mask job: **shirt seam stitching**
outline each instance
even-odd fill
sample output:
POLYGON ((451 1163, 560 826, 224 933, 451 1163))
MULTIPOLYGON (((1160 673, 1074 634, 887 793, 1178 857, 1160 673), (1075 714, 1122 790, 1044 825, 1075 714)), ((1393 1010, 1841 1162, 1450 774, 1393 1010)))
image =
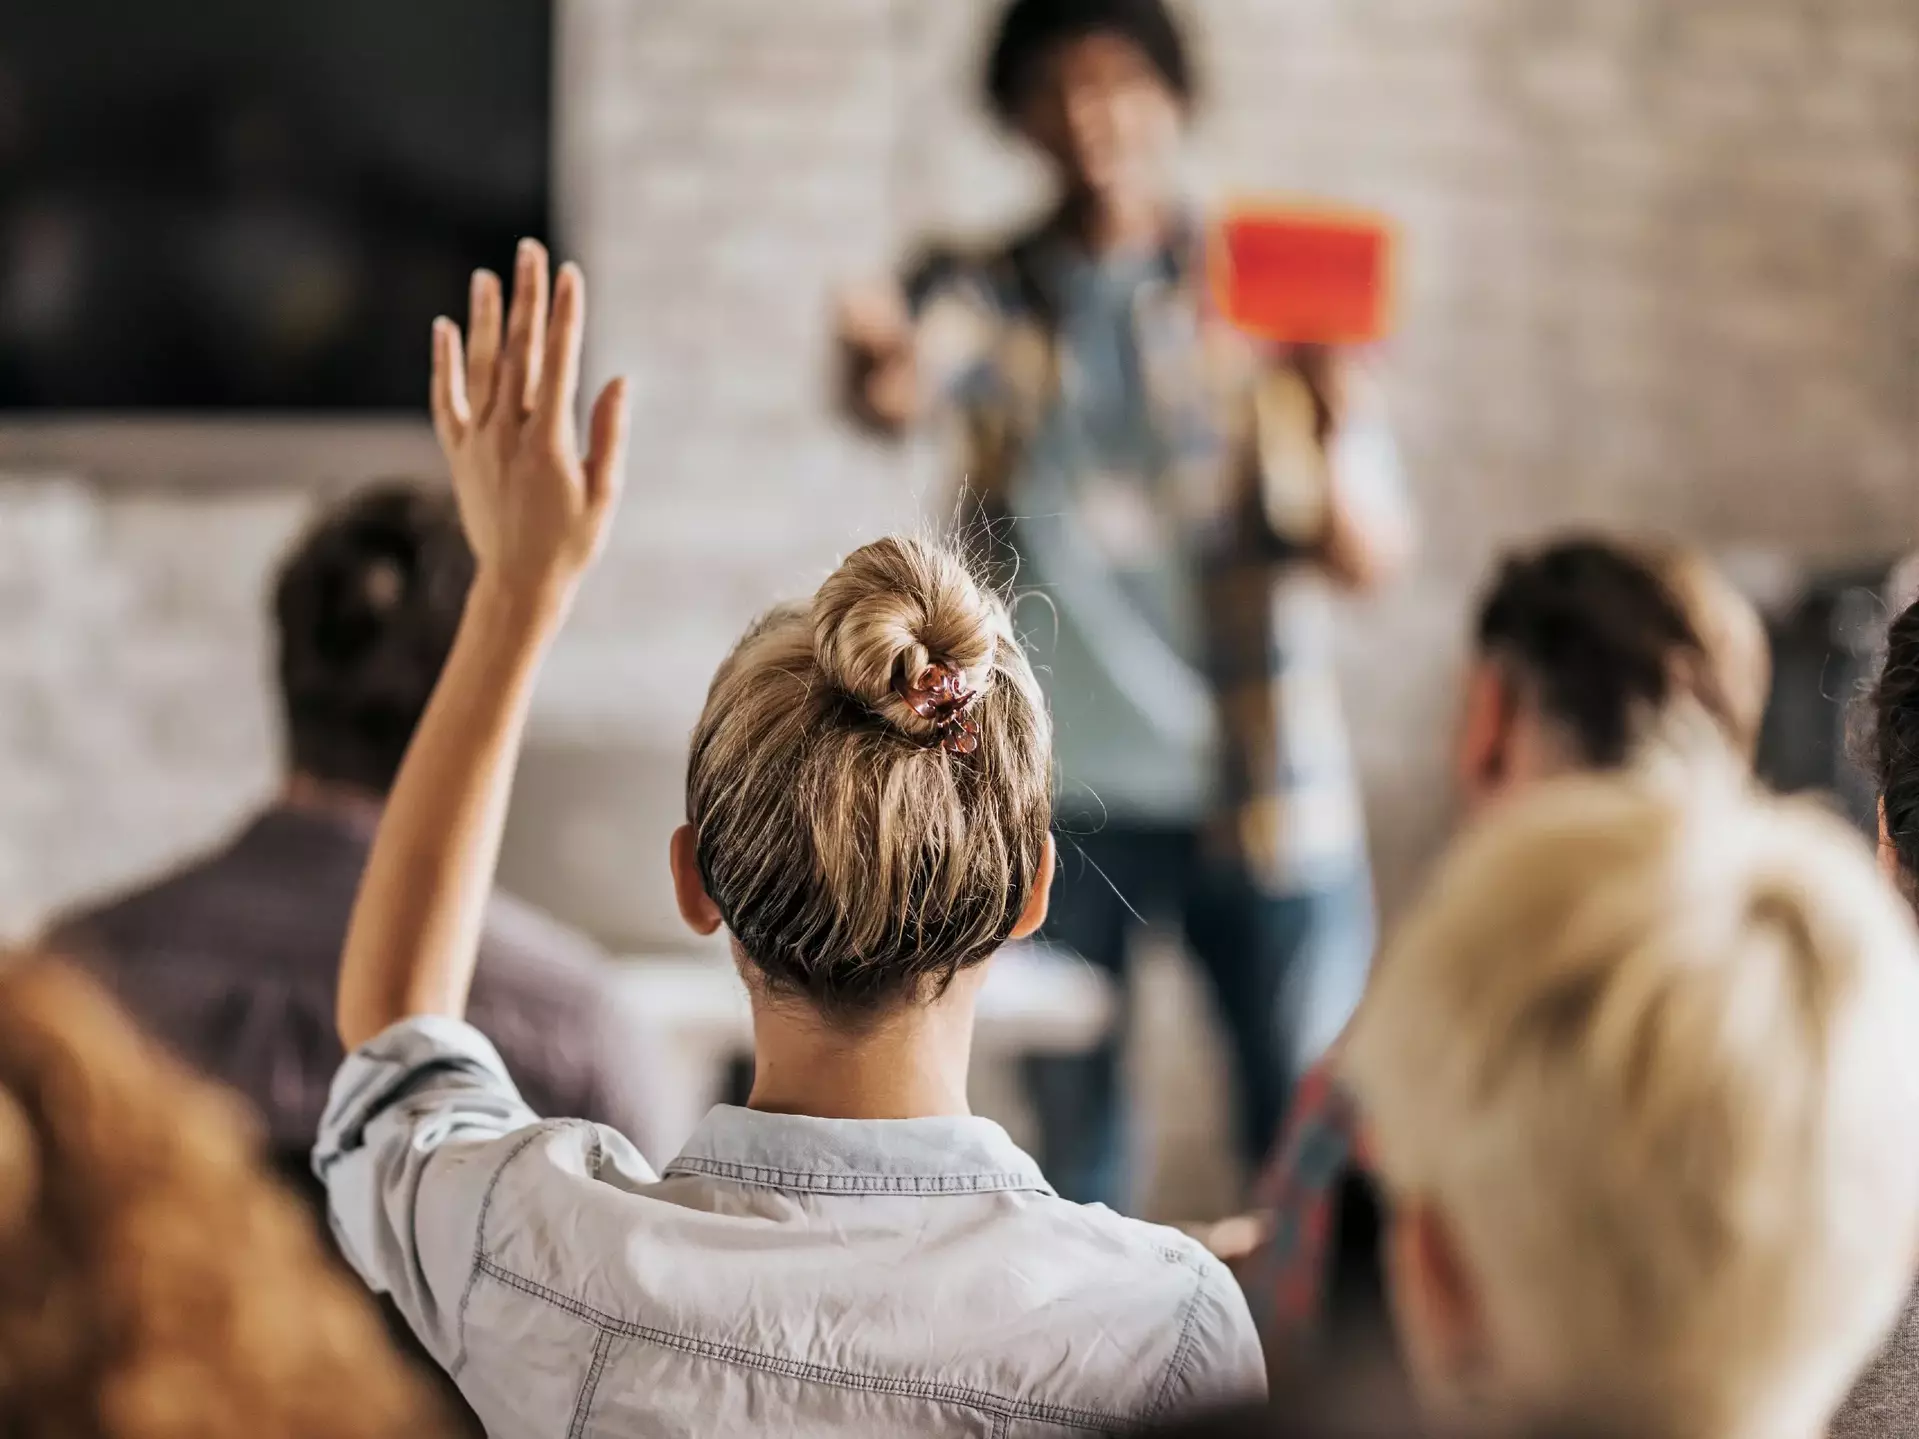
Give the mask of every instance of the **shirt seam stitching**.
POLYGON ((583 1380, 568 1433, 568 1439, 582 1439, 586 1425, 608 1357, 614 1335, 610 1330, 601 1326, 594 1347, 592 1361, 583 1380))
POLYGON ((1179 1337, 1156 1396, 1146 1415, 1149 1421, 1159 1418, 1171 1402, 1176 1384, 1183 1375, 1189 1361, 1195 1334, 1199 1303, 1209 1287, 1207 1271, 1202 1267, 1197 1269, 1193 1290, 1186 1304, 1179 1337))
POLYGON ((597 1326, 604 1332, 657 1344, 677 1351, 788 1377, 867 1392, 961 1405, 996 1415, 1099 1430, 1136 1428, 1139 1422, 1120 1415, 1007 1397, 962 1386, 868 1374, 772 1354, 643 1325, 611 1315, 504 1267, 488 1256, 480 1256, 477 1271, 597 1326))
POLYGON ((501 1161, 488 1181, 477 1216, 472 1264, 458 1306, 456 1322, 459 1344, 455 1358, 448 1371, 450 1376, 457 1379, 467 1363, 468 1353, 466 1322, 469 1305, 483 1268, 487 1264, 486 1225, 501 1180, 506 1170, 522 1152, 546 1131, 546 1125, 535 1125, 516 1142, 501 1161))
POLYGON ((1039 1177, 1008 1171, 985 1171, 963 1174, 911 1175, 834 1174, 791 1170, 756 1164, 681 1156, 668 1164, 663 1177, 675 1174, 703 1174, 805 1192, 834 1193, 940 1193, 963 1194, 1017 1191, 1050 1192, 1050 1187, 1039 1177))

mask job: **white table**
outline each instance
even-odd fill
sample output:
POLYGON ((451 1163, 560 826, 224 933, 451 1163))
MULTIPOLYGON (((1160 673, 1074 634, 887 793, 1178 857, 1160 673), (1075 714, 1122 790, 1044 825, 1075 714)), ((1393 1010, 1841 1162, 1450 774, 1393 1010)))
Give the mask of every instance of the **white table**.
MULTIPOLYGON (((675 1153, 707 1110, 722 1097, 730 1064, 751 1051, 750 1003, 738 974, 724 954, 669 957, 631 957, 620 962, 618 984, 646 1029, 642 1051, 650 1084, 657 1088, 651 1134, 634 1136, 656 1164, 675 1153)), ((1103 1039, 1115 1022, 1117 1006, 1111 981, 1075 957, 1041 944, 1010 945, 995 958, 979 998, 975 1053, 982 1058, 1086 1052, 1103 1039)))

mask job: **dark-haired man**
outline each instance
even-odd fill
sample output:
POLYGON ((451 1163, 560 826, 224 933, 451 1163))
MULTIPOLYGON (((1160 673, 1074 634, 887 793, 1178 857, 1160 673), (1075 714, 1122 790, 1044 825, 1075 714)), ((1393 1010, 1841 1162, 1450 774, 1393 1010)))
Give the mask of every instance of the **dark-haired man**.
MULTIPOLYGON (((1341 1026, 1362 985, 1371 950, 1371 903, 1360 806, 1334 680, 1326 581, 1367 588, 1396 567, 1410 541, 1393 447, 1368 390, 1332 354, 1262 352, 1223 326, 1206 302, 1199 229, 1177 186, 1178 155, 1195 87, 1184 38, 1162 0, 1018 0, 1004 13, 984 78, 989 108, 1050 162, 1058 203, 1038 227, 979 254, 940 253, 911 268, 906 281, 845 294, 840 315, 852 414, 874 428, 896 433, 940 407, 958 413, 968 493, 1022 587, 1047 598, 1020 615, 1055 716, 1064 847, 1049 936, 1119 977, 1141 912, 1179 922, 1212 982, 1232 1043, 1242 1145, 1249 1161, 1265 1148, 1295 1074, 1341 1026)), ((1034 1060, 1030 1075, 1048 1176, 1068 1198, 1122 1203, 1125 1185, 1117 1050, 1111 1045, 1086 1058, 1034 1060)))
MULTIPOLYGON (((309 1156, 331 1080, 342 1059, 334 1028, 335 979, 348 917, 382 803, 451 647, 474 568, 449 497, 403 484, 371 487, 320 518, 285 563, 273 597, 289 771, 281 795, 224 847, 151 884, 57 923, 49 943, 89 963, 147 1028, 189 1062, 248 1097, 261 1113, 275 1159, 295 1183, 310 1191, 309 1156)), ((604 956, 589 940, 525 905, 497 896, 489 912, 472 999, 531 1104, 544 1113, 592 1116, 644 1139, 647 1120, 631 1028, 623 1024, 604 956)))

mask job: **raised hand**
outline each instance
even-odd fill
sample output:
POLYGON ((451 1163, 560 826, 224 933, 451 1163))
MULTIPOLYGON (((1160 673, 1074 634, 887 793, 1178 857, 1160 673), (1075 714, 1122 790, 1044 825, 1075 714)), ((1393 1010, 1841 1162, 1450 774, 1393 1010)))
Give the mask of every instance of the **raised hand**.
POLYGON ((487 270, 474 272, 467 337, 444 316, 434 322, 431 405, 436 435, 449 464, 462 523, 475 557, 479 581, 514 594, 563 600, 599 551, 620 493, 627 425, 625 380, 616 378, 601 391, 591 410, 587 454, 581 455, 575 415, 585 303, 584 275, 570 262, 560 268, 549 305, 547 251, 530 238, 519 245, 511 303, 502 337, 500 281, 487 270))
POLYGON ((592 408, 589 454, 581 456, 574 421, 585 289, 577 267, 562 266, 548 307, 548 260, 543 246, 521 242, 510 310, 502 337, 500 284, 484 270, 475 274, 467 342, 446 318, 434 325, 432 411, 478 571, 462 624, 385 806, 350 923, 336 999, 339 1033, 349 1049, 412 1014, 462 1015, 493 880, 513 772, 542 658, 578 579, 598 551, 617 500, 626 427, 624 382, 609 383, 592 408))

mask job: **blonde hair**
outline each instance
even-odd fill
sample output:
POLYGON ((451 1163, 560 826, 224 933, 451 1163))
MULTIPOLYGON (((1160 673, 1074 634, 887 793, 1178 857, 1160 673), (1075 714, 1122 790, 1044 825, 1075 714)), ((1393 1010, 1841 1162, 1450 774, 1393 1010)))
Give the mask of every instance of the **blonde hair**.
POLYGON ((827 579, 809 604, 779 608, 751 627, 715 677, 692 741, 686 801, 706 887, 737 944, 768 984, 846 1020, 872 1014, 897 1001, 927 998, 1004 943, 1027 906, 1040 875, 1050 817, 1050 730, 1041 695, 1001 599, 980 585, 956 551, 925 540, 895 536, 858 549, 827 579), (962 755, 942 745, 935 721, 914 711, 899 689, 933 662, 958 667, 978 694, 968 715, 979 728, 978 749, 962 755))
POLYGON ((417 1439, 450 1432, 436 1398, 396 1357, 369 1303, 326 1261, 306 1208, 266 1178, 255 1159, 239 1104, 161 1055, 82 973, 53 959, 0 959, 0 1432, 26 1439, 417 1439))
POLYGON ((1649 553, 1660 578, 1672 593, 1699 643, 1705 671, 1717 699, 1717 717, 1730 744, 1749 762, 1757 752, 1770 695, 1772 672, 1771 648, 1765 625, 1756 607, 1705 554, 1686 545, 1650 546, 1649 553))
POLYGON ((1746 791, 1728 759, 1664 775, 1559 779, 1515 799, 1455 847, 1385 957, 1342 1057, 1389 1190, 1428 1201, 1442 1216, 1481 1299, 1511 1404, 1618 1416, 1630 1434, 1700 1438, 1817 1433, 1901 1307, 1919 1234, 1919 1049, 1919 956, 1910 915, 1882 882, 1862 842, 1830 815, 1746 791))

